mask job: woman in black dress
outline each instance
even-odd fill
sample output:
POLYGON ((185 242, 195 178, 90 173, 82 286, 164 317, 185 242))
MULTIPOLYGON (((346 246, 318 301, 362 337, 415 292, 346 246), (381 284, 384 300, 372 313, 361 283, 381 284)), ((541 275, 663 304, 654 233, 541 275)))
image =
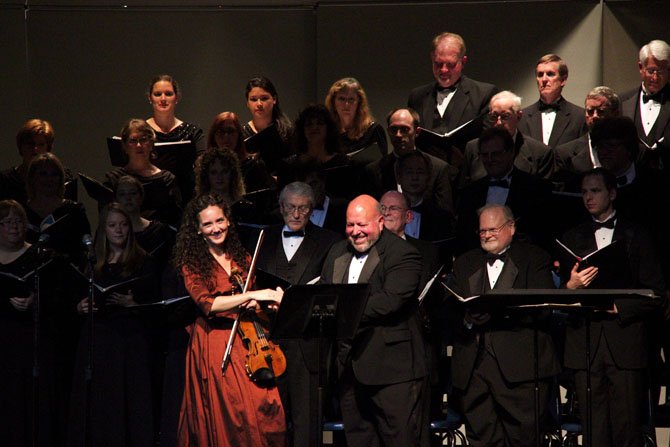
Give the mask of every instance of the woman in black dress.
POLYGON ((336 81, 330 88, 326 97, 325 104, 329 111, 339 130, 341 150, 345 153, 349 154, 368 147, 374 144, 378 146, 377 153, 379 158, 387 154, 388 148, 385 129, 375 121, 370 111, 366 94, 360 83, 354 78, 348 77, 336 81))
POLYGON ((146 218, 159 220, 168 224, 177 225, 180 219, 181 211, 181 195, 177 185, 175 177, 171 172, 158 168, 152 161, 152 152, 156 139, 156 135, 152 127, 143 120, 139 119, 130 119, 121 130, 121 137, 125 154, 128 158, 127 164, 121 168, 115 168, 106 174, 105 185, 116 191, 118 180, 125 175, 133 176, 142 184, 145 194, 142 209, 142 215, 146 218))
POLYGON ((261 158, 265 163, 270 173, 274 174, 281 159, 290 155, 290 143, 293 131, 292 125, 289 119, 281 110, 276 88, 268 78, 262 77, 256 77, 248 81, 245 91, 247 107, 253 118, 243 127, 243 138, 248 139, 274 125, 279 138, 269 138, 263 140, 263 144, 258 147, 250 142, 248 149, 259 153, 261 158))
POLYGON ((147 92, 147 97, 153 109, 153 116, 147 119, 147 123, 154 129, 157 143, 191 142, 173 150, 169 150, 164 146, 156 146, 154 150, 155 158, 152 162, 160 168, 172 172, 177 178, 177 182, 185 202, 191 197, 193 185, 193 178, 192 167, 197 156, 205 150, 205 136, 203 130, 195 124, 178 119, 175 114, 176 106, 182 98, 182 91, 177 81, 171 75, 161 74, 151 79, 147 92))
POLYGON ((35 327, 34 312, 36 301, 34 272, 46 260, 38 251, 37 246, 29 244, 26 240, 27 217, 21 205, 13 200, 2 200, 0 204, 0 290, 0 357, 4 365, 0 368, 0 418, 0 437, 4 445, 19 446, 34 445, 32 440, 36 439, 39 446, 49 446, 60 445, 64 437, 60 432, 61 424, 56 418, 60 409, 56 381, 53 368, 56 354, 53 343, 53 308, 59 304, 53 293, 57 288, 55 271, 48 265, 40 273, 40 286, 39 350, 35 350, 35 327), (39 381, 36 396, 33 373, 35 351, 38 353, 39 381), (34 426, 34 396, 39 399, 38 426, 34 426), (16 277, 26 278, 20 282, 16 277))
MULTIPOLYGON (((159 280, 153 260, 135 241, 130 217, 118 203, 111 203, 102 210, 94 242, 96 260, 93 266, 93 276, 96 287, 94 291, 94 320, 93 334, 89 333, 88 317, 90 311, 88 297, 83 298, 75 305, 82 321, 82 334, 77 352, 70 414, 69 445, 82 445, 88 427, 93 445, 120 446, 152 446, 154 442, 149 343, 145 321, 131 309, 135 305, 155 302, 159 295, 159 280), (92 359, 92 378, 89 394, 86 389, 86 373, 89 354, 92 359), (86 411, 90 410, 90 424, 87 428, 86 411), (97 287, 113 288, 103 293, 97 287)), ((81 295, 88 294, 85 287, 81 295)))

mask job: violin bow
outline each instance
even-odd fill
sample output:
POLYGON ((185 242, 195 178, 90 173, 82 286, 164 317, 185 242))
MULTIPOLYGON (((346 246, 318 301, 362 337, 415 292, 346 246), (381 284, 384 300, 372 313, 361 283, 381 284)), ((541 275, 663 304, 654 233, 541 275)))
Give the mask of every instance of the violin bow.
MULTIPOLYGON (((244 311, 240 310, 234 322, 226 347, 221 366, 222 370, 222 375, 225 375, 226 370, 229 365, 233 346, 240 321, 240 317, 244 311)), ((249 271, 242 293, 246 293, 252 278, 255 272, 257 258, 264 236, 265 229, 261 229, 258 238, 250 266, 249 271)))

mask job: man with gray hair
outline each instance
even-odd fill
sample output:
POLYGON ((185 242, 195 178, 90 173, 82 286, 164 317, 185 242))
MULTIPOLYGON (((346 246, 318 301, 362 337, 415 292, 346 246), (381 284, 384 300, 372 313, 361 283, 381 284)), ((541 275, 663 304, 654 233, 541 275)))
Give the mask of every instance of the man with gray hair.
POLYGON ((668 170, 670 161, 668 154, 670 143, 670 47, 664 40, 653 40, 640 48, 638 64, 641 80, 641 85, 621 96, 622 108, 622 114, 632 119, 636 126, 640 140, 640 156, 638 160, 642 165, 661 170, 668 170))
MULTIPOLYGON (((453 387, 461 393, 463 412, 467 420, 466 426, 469 445, 476 447, 505 446, 536 447, 534 410, 544 417, 552 377, 560 371, 560 366, 551 337, 544 322, 548 315, 540 312, 536 333, 533 329, 532 319, 520 312, 501 308, 462 308, 454 320, 458 322, 454 337, 452 360, 453 387), (532 348, 534 338, 537 344, 537 359, 532 348), (538 394, 539 409, 533 405, 538 394), (535 389, 535 370, 539 380, 535 389)), ((474 228, 479 236, 479 246, 456 258, 453 269, 453 291, 464 297, 479 295, 491 290, 548 289, 553 287, 550 256, 540 248, 515 238, 516 228, 515 218, 510 208, 497 204, 488 204, 478 210, 478 221, 474 228)))
MULTIPOLYGON (((514 165, 520 170, 547 179, 552 175, 554 163, 554 156, 551 149, 542 142, 521 133, 518 128, 519 121, 523 115, 521 108, 521 98, 510 91, 502 91, 493 96, 489 104, 489 111, 487 119, 491 126, 502 128, 508 131, 514 140, 515 154, 514 165)), ((464 162, 461 168, 459 184, 463 186, 486 176, 486 171, 479 155, 477 138, 468 142, 464 154, 464 162)))
POLYGON ((536 64, 535 75, 540 98, 537 102, 523 109, 523 115, 519 123, 519 128, 522 133, 541 141, 552 148, 575 139, 586 132, 583 111, 580 107, 563 99, 562 92, 568 78, 568 67, 564 60, 555 54, 547 54, 539 59, 536 64))
POLYGON ((553 180, 559 189, 570 192, 579 192, 581 188, 581 174, 601 165, 596 151, 591 142, 591 131, 595 122, 601 118, 620 116, 620 101, 618 96, 611 88, 604 86, 599 86, 592 89, 587 95, 585 101, 585 121, 589 132, 570 142, 561 145, 555 149, 555 171, 553 180))
MULTIPOLYGON (((293 182, 285 186, 280 193, 279 205, 284 224, 275 226, 268 229, 257 259, 258 269, 282 278, 292 284, 304 284, 320 276, 322 265, 331 246, 342 238, 337 233, 318 227, 309 221, 315 204, 314 192, 307 183, 293 182)), ((319 433, 316 428, 318 374, 317 357, 317 346, 316 342, 297 339, 281 341, 281 345, 287 360, 287 373, 280 378, 278 385, 287 416, 292 423, 292 446, 312 446, 317 444, 319 433)))

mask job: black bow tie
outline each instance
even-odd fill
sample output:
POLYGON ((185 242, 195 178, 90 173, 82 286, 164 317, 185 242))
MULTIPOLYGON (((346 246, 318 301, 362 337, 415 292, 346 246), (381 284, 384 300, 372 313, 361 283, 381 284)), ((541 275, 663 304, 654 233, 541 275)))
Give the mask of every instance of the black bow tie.
POLYGON ((291 237, 303 237, 306 235, 305 234, 304 230, 299 230, 297 231, 283 231, 283 236, 288 238, 291 237))
POLYGON ((560 110, 560 106, 558 102, 550 103, 552 104, 547 104, 541 101, 539 103, 539 108, 540 112, 547 111, 558 111, 560 110))
POLYGON ((498 187, 505 188, 509 189, 510 185, 509 186, 509 181, 505 179, 490 179, 489 182, 489 187, 498 187))
POLYGON ((624 176, 620 176, 616 177, 617 186, 622 187, 620 186, 625 186, 628 182, 627 176, 623 175, 624 176))
POLYGON ((455 91, 456 90, 456 86, 455 84, 448 87, 442 87, 438 85, 437 88, 437 92, 444 93, 442 94, 447 94, 455 91))
POLYGON ((500 260, 504 263, 506 259, 507 255, 507 251, 504 251, 506 252, 496 254, 492 253, 487 253, 486 256, 486 260, 488 264, 488 265, 492 266, 495 262, 496 260, 500 260))
POLYGON ((663 101, 663 96, 662 91, 660 91, 653 94, 651 94, 643 93, 643 95, 642 99, 645 104, 651 100, 656 101, 654 102, 662 103, 663 101))
POLYGON ((616 217, 612 217, 604 222, 598 222, 594 220, 593 222, 593 226, 594 230, 595 231, 602 228, 614 229, 615 225, 616 217))

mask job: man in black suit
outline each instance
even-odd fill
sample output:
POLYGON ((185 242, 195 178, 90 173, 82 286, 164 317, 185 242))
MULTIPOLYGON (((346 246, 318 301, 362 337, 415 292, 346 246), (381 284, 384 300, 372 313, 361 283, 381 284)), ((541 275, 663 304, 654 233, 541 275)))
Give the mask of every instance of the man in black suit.
MULTIPOLYGON (((420 304, 421 313, 426 344, 428 365, 430 373, 426 378, 423 401, 423 411, 424 423, 428 424, 433 416, 438 418, 442 415, 443 395, 446 388, 447 379, 440 365, 443 359, 441 355, 444 339, 448 339, 449 323, 443 314, 443 295, 442 290, 431 289, 420 304)), ((422 256, 423 267, 420 285, 422 291, 428 282, 437 272, 440 267, 441 259, 446 259, 446 254, 442 256, 436 245, 428 241, 415 238, 408 235, 405 231, 407 224, 413 220, 413 211, 409 208, 406 196, 398 191, 388 191, 382 196, 381 201, 385 229, 404 239, 415 247, 422 256)))
POLYGON ((407 201, 412 216, 407 222, 404 229, 405 233, 415 238, 428 241, 439 241, 447 239, 454 235, 454 215, 438 206, 432 197, 427 193, 429 180, 431 176, 431 161, 428 154, 418 151, 412 151, 399 157, 396 163, 396 173, 400 190, 407 201))
MULTIPOLYGON (((643 444, 642 427, 643 423, 644 381, 648 373, 647 319, 660 311, 660 298, 647 301, 631 299, 617 299, 611 311, 593 313, 590 324, 592 441, 593 447, 639 446, 643 444)), ((662 272, 650 237, 644 228, 631 222, 617 213, 614 204, 617 194, 616 176, 601 168, 597 168, 584 174, 582 182, 583 203, 592 218, 566 233, 561 239, 576 255, 582 256, 603 248, 616 241, 625 244, 628 258, 627 274, 616 274, 616 283, 600 284, 600 288, 648 288, 661 295, 665 288, 662 272)), ((566 330, 565 366, 575 370, 575 380, 583 421, 586 417, 586 377, 585 324, 583 318, 575 317, 566 330)), ((561 266, 562 281, 568 289, 588 288, 606 272, 591 266, 578 271, 578 264, 561 266)))
POLYGON ((519 130, 524 134, 536 139, 553 148, 577 138, 587 131, 584 119, 584 110, 580 107, 565 100, 562 96, 562 91, 568 78, 568 68, 564 61, 556 54, 547 54, 538 60, 535 71, 540 98, 537 102, 523 109, 523 115, 519 123, 519 130))
MULTIPOLYGON (((539 415, 544 415, 552 377, 561 370, 551 338, 541 324, 523 312, 489 308, 478 311, 465 310, 455 334, 452 359, 453 386, 461 391, 469 445, 476 447, 504 446, 527 447, 535 446, 534 390, 535 366, 533 325, 537 325, 539 397, 539 415)), ((479 295, 491 290, 522 289, 553 289, 550 256, 534 245, 512 240, 515 233, 515 220, 510 208, 501 205, 489 204, 480 209, 478 230, 481 246, 457 258, 454 264, 454 291, 464 297, 479 295)))
POLYGON ((420 402, 426 369, 425 349, 419 322, 417 293, 421 275, 421 256, 411 245, 385 229, 381 205, 371 196, 363 195, 352 200, 347 209, 347 240, 335 244, 327 256, 320 279, 325 283, 369 283, 369 295, 359 328, 352 341, 338 343, 338 361, 340 401, 347 443, 352 446, 368 446, 377 445, 405 447, 419 445, 419 439, 428 440, 427 427, 420 424, 421 412, 420 402))
POLYGON ((436 272, 439 265, 439 255, 436 246, 428 241, 413 237, 405 233, 406 228, 413 220, 413 212, 409 207, 407 199, 403 194, 397 191, 392 190, 387 192, 381 197, 380 201, 384 218, 384 225, 385 229, 395 234, 415 246, 422 256, 424 263, 424 267, 422 285, 436 272))
POLYGON ((595 123, 591 132, 592 143, 595 148, 602 166, 616 176, 617 185, 617 213, 622 217, 648 228, 660 255, 666 283, 670 283, 670 238, 667 237, 666 224, 664 217, 665 210, 670 209, 670 197, 667 193, 670 189, 670 179, 659 171, 635 162, 639 148, 636 127, 629 117, 613 117, 599 120, 595 123))
POLYGON ((582 174, 596 167, 600 167, 600 162, 591 140, 591 131, 596 121, 603 118, 619 116, 620 112, 620 101, 618 96, 611 88, 604 86, 597 86, 587 94, 585 102, 585 122, 589 132, 572 141, 558 146, 555 150, 555 172, 552 180, 557 184, 560 189, 570 192, 579 192, 581 188, 580 182, 582 174))
MULTIPOLYGON (((472 124, 463 129, 451 143, 462 151, 468 141, 479 136, 483 128, 483 115, 487 110, 490 99, 498 90, 494 85, 473 80, 461 73, 468 59, 464 40, 459 34, 445 32, 435 36, 431 53, 432 66, 435 82, 412 89, 408 99, 408 106, 419 113, 421 127, 443 134, 447 133, 472 120, 472 124)), ((453 164, 458 162, 447 153, 445 159, 453 164)))
POLYGON ((663 40, 653 40, 640 49, 638 63, 641 79, 641 86, 621 95, 622 105, 622 114, 632 119, 635 123, 640 141, 641 151, 639 161, 644 165, 667 172, 670 168, 670 98, 670 45, 663 40))
MULTIPOLYGON (((551 177, 554 166, 554 155, 551 149, 540 141, 521 133, 518 128, 519 121, 523 115, 521 108, 521 98, 510 91, 502 91, 492 97, 489 105, 488 122, 494 127, 502 128, 508 131, 514 140, 515 152, 514 165, 519 169, 533 175, 547 179, 551 177)), ((468 141, 464 155, 464 162, 460 171, 460 186, 464 186, 487 175, 478 152, 478 139, 468 141)))
MULTIPOLYGON (((387 117, 387 129, 393 148, 393 152, 386 155, 381 159, 366 166, 362 189, 367 193, 378 198, 387 190, 399 190, 399 181, 397 177, 397 160, 401 155, 415 151, 423 153, 415 145, 416 134, 419 118, 415 110, 404 108, 392 110, 387 117)), ((424 153, 430 162, 430 173, 425 194, 426 199, 431 200, 438 208, 453 214, 454 209, 450 176, 450 166, 444 161, 436 157, 424 153)))
POLYGON ((516 228, 518 236, 523 235, 541 246, 548 247, 552 237, 554 224, 549 206, 551 198, 551 186, 549 182, 520 170, 514 166, 514 141, 507 130, 500 128, 491 128, 484 131, 479 139, 479 155, 486 171, 487 176, 472 183, 461 191, 459 196, 457 228, 456 233, 458 238, 457 249, 458 254, 477 246, 479 242, 475 232, 478 220, 477 210, 485 204, 494 203, 510 207, 518 220, 516 228))
MULTIPOLYGON (((324 260, 331 246, 341 238, 335 233, 318 227, 309 221, 315 202, 313 191, 307 183, 293 182, 283 188, 279 197, 279 208, 285 224, 269 228, 259 253, 257 263, 259 269, 284 279, 292 284, 304 284, 319 277, 324 260)), ((318 358, 316 343, 299 340, 282 340, 281 345, 287 360, 287 372, 280 380, 281 397, 289 419, 292 423, 292 432, 293 446, 314 446, 321 434, 316 419, 317 412, 318 358)))

